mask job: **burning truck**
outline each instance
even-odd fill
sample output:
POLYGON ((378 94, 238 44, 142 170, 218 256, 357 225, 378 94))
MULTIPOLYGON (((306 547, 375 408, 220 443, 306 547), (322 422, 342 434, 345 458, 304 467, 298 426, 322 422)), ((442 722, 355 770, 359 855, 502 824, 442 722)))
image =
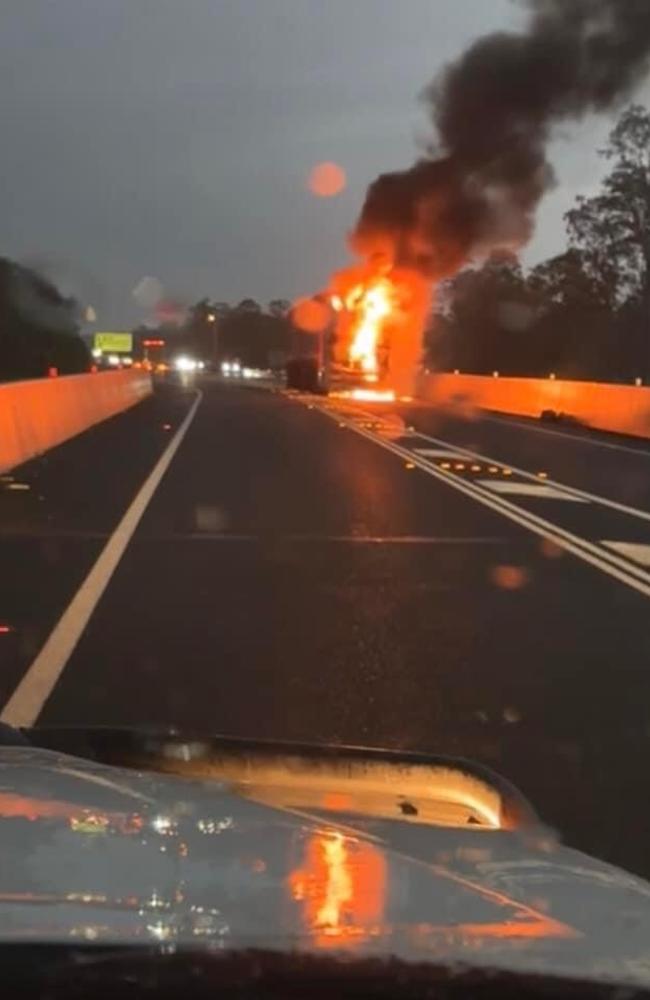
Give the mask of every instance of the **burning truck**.
POLYGON ((430 290, 426 281, 416 271, 373 260, 369 264, 351 267, 333 274, 329 289, 310 300, 301 302, 294 311, 294 326, 298 328, 297 347, 287 366, 288 387, 316 392, 348 391, 359 397, 382 399, 413 395, 420 358, 420 333, 430 298, 430 290))
POLYGON ((325 294, 305 303, 306 324, 295 309, 297 326, 317 334, 305 356, 289 364, 289 383, 298 388, 317 388, 340 381, 354 382, 358 391, 412 395, 431 290, 466 266, 501 251, 518 252, 533 234, 537 206, 554 184, 554 171, 545 154, 558 126, 618 106, 645 78, 650 67, 650 1, 643 0, 519 0, 527 15, 522 31, 501 31, 480 37, 434 78, 421 95, 433 129, 419 159, 405 170, 382 174, 370 185, 348 245, 360 263, 334 275, 325 294))

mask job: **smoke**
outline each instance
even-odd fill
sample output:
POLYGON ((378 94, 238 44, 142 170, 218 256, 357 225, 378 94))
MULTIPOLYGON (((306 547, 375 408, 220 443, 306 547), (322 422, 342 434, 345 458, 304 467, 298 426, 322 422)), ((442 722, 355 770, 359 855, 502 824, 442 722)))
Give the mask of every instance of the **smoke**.
POLYGON ((628 96, 647 70, 650 52, 650 0, 520 0, 529 10, 528 28, 523 34, 495 33, 481 38, 427 87, 424 96, 438 141, 410 170, 382 175, 370 187, 350 244, 361 255, 409 267, 434 280, 451 275, 470 258, 500 248, 515 248, 525 243, 532 233, 535 210, 544 192, 553 184, 553 171, 545 156, 552 128, 559 122, 578 119, 587 113, 609 109, 628 96))

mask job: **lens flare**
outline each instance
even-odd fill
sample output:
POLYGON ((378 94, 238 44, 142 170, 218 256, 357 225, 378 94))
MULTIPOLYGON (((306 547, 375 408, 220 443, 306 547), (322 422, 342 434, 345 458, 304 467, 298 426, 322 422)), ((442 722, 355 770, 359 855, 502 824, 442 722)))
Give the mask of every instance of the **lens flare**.
POLYGON ((326 161, 313 166, 308 178, 308 187, 311 192, 319 197, 333 197, 337 195, 346 187, 346 176, 344 171, 337 163, 326 161))

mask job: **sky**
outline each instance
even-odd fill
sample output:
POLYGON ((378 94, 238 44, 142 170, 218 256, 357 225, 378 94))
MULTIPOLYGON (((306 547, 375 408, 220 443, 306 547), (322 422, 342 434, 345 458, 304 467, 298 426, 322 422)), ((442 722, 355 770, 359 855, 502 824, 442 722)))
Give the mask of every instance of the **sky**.
MULTIPOLYGON (((0 5, 0 199, 0 253, 35 266, 97 313, 97 329, 125 329, 149 317, 132 293, 145 275, 157 278, 168 296, 189 303, 206 296, 219 300, 294 298, 323 288, 331 271, 347 263, 346 233, 352 228, 368 185, 378 173, 409 166, 429 132, 418 97, 426 83, 481 33, 520 26, 522 9, 507 0, 45 0, 5 0, 0 5), (335 198, 317 198, 308 188, 309 171, 322 160, 340 163, 348 181, 335 198)), ((575 128, 565 128, 550 148, 559 183, 541 204, 536 233, 523 258, 528 264, 564 249, 562 214, 578 194, 595 192, 604 168, 595 151, 602 145, 613 121, 593 118, 575 128)))

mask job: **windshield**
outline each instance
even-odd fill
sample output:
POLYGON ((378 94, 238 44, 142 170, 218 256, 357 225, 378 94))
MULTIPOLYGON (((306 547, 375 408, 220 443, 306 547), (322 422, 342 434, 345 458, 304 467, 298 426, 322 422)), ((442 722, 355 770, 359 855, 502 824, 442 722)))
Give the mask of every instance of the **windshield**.
MULTIPOLYGON (((650 751, 650 11, 647 0, 408 0, 231 0, 35 0, 4 5, 0 15, 3 210, 0 258, 0 705, 2 722, 13 727, 98 727, 367 748, 464 759, 514 784, 544 823, 551 860, 570 848, 574 871, 588 857, 650 880, 646 769, 650 751)), ((310 775, 297 802, 255 784, 257 805, 344 811, 337 777, 316 788, 310 775)), ((487 791, 488 811, 459 800, 429 807, 438 824, 504 826, 487 791)), ((286 880, 287 897, 308 893, 309 851, 286 880)), ((390 809, 373 786, 357 802, 384 820, 390 809)), ((336 840, 312 864, 337 866, 336 840)), ((314 917, 327 927, 331 908, 311 899, 314 917)), ((416 815, 409 796, 400 797, 400 820, 416 815)), ((0 794, 0 820, 17 808, 0 794)))

